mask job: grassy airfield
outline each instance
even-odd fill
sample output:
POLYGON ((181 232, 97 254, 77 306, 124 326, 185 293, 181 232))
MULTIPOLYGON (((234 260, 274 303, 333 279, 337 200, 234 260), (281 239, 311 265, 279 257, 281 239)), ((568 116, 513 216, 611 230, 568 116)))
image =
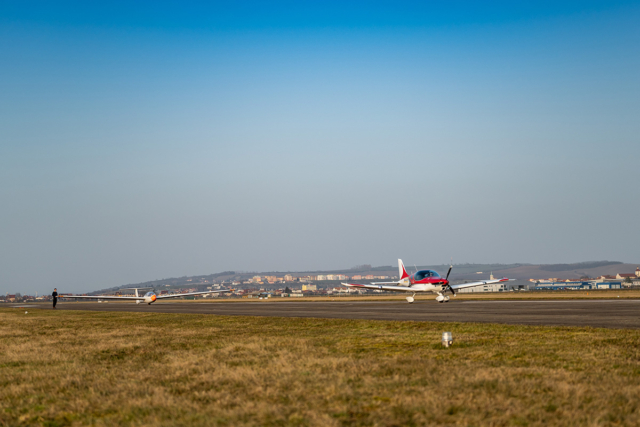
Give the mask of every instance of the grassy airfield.
POLYGON ((180 425, 351 426, 472 425, 516 426, 557 425, 640 425, 640 331, 475 324, 312 319, 233 317, 205 315, 64 311, 0 308, 0 425, 180 425), (442 331, 453 331, 454 347, 446 350, 440 343, 442 331))

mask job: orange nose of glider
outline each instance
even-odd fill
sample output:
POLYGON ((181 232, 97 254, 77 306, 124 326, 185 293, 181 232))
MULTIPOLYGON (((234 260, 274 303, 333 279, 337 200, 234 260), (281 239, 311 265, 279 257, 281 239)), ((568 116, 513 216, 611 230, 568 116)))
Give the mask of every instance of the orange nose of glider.
POLYGON ((151 295, 151 298, 152 302, 155 302, 157 298, 156 295, 151 295))

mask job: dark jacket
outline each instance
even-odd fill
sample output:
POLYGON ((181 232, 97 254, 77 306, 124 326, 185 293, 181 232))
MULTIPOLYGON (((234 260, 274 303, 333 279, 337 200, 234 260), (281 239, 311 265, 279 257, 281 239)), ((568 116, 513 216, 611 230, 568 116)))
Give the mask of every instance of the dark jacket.
POLYGON ((52 294, 53 299, 54 298, 57 298, 58 296, 58 294, 55 290, 52 294))

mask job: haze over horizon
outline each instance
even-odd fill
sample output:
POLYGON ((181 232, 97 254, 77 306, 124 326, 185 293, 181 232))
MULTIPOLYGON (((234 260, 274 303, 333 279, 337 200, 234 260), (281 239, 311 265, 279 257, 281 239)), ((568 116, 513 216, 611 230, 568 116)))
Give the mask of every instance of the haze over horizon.
POLYGON ((0 210, 0 292, 46 293, 56 286, 64 292, 81 292, 168 277, 190 276, 225 271, 296 271, 347 268, 358 264, 391 265, 400 257, 409 265, 460 263, 569 263, 593 260, 639 261, 640 73, 640 2, 611 0, 521 3, 456 1, 421 4, 410 2, 220 2, 208 5, 165 1, 93 5, 82 2, 7 1, 0 4, 0 210))

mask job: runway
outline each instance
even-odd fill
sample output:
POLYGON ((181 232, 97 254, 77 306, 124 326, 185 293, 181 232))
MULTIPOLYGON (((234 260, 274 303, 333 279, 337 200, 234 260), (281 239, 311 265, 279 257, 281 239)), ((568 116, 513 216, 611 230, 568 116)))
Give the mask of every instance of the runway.
MULTIPOLYGON (((130 303, 66 302, 58 302, 58 310, 81 310, 150 313, 190 313, 220 315, 333 318, 411 321, 468 322, 536 325, 585 326, 611 328, 640 328, 640 300, 620 299, 622 300, 545 300, 457 301, 441 304, 431 301, 419 301, 413 304, 397 301, 335 301, 301 302, 288 301, 188 302, 158 302, 151 305, 130 303)), ((14 306, 51 309, 50 304, 11 304, 14 306)))

